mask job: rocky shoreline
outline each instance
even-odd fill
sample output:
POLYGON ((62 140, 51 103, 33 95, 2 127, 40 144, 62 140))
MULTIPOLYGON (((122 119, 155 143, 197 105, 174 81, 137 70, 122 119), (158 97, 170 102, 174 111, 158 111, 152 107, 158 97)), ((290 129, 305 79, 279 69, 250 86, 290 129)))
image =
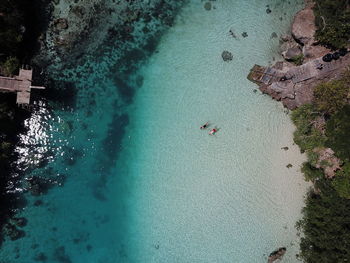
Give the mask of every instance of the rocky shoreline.
MULTIPOLYGON (((314 9, 315 2, 311 0, 305 0, 305 7, 296 14, 292 22, 290 35, 280 36, 280 52, 284 60, 276 62, 273 66, 266 66, 254 65, 247 78, 258 85, 261 92, 268 95, 273 99, 279 101, 289 110, 293 110, 303 105, 314 103, 314 89, 320 84, 326 81, 337 80, 342 78, 345 71, 349 68, 350 62, 350 53, 348 48, 343 48, 336 51, 321 45, 315 40, 316 29, 314 9)), ((318 159, 314 168, 323 169, 325 178, 334 178, 336 171, 340 169, 341 163, 340 159, 336 158, 332 149, 328 148, 317 148, 312 151, 317 154, 318 159), (327 167, 322 164, 327 162, 327 167)), ((287 249, 283 247, 271 253, 268 258, 268 263, 270 263, 281 260, 287 249)), ((324 125, 325 119, 320 117, 321 123, 314 122, 314 125, 324 125)))
POLYGON ((347 50, 336 52, 318 44, 314 37, 316 32, 315 17, 313 11, 314 4, 313 1, 306 0, 304 9, 300 10, 295 16, 291 28, 291 34, 286 36, 281 36, 281 53, 285 60, 277 62, 272 66, 267 67, 256 65, 251 69, 248 79, 258 84, 260 89, 264 94, 268 94, 274 99, 281 102, 287 108, 292 110, 304 104, 311 103, 313 99, 313 89, 320 83, 326 80, 338 79, 350 63, 350 55, 347 50), (332 61, 328 61, 327 56, 332 61))
POLYGON ((131 52, 141 46, 146 45, 143 49, 152 51, 156 45, 147 43, 153 40, 158 40, 159 27, 169 27, 173 24, 175 15, 186 1, 182 0, 174 4, 174 2, 167 0, 131 1, 112 1, 108 2, 97 0, 89 1, 91 0, 72 1, 66 0, 55 0, 52 6, 52 17, 46 33, 42 35, 39 40, 41 44, 41 50, 40 55, 36 57, 36 63, 41 65, 42 67, 56 65, 51 74, 61 69, 76 67, 77 65, 81 65, 92 56, 96 57, 96 53, 101 52, 108 52, 105 47, 112 44, 120 50, 121 55, 115 58, 115 64, 123 57, 123 53, 131 52))

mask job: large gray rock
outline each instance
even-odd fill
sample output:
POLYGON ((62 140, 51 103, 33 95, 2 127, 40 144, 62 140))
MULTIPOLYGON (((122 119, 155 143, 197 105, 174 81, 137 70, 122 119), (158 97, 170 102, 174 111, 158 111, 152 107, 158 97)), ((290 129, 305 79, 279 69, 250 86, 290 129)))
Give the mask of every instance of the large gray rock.
POLYGON ((284 52, 282 52, 282 56, 287 60, 291 60, 296 57, 302 54, 302 50, 298 47, 292 47, 288 49, 284 52))
POLYGON ((222 54, 222 56, 223 60, 227 62, 232 60, 233 58, 233 56, 231 52, 227 51, 223 51, 222 54))
POLYGON ((315 21, 315 17, 312 9, 312 5, 309 5, 309 6, 302 10, 297 13, 294 18, 292 25, 292 35, 298 43, 300 43, 303 45, 310 45, 315 42, 314 37, 315 32, 316 30, 315 21))

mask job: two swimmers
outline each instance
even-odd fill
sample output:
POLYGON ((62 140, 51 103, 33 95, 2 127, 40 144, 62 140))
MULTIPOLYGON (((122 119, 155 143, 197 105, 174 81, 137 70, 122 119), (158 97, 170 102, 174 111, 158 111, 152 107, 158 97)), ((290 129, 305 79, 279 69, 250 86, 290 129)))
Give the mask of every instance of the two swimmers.
MULTIPOLYGON (((215 134, 218 130, 219 129, 213 128, 209 133, 209 135, 215 135, 215 134)), ((200 129, 206 129, 209 125, 209 124, 207 121, 205 124, 200 127, 200 129)))

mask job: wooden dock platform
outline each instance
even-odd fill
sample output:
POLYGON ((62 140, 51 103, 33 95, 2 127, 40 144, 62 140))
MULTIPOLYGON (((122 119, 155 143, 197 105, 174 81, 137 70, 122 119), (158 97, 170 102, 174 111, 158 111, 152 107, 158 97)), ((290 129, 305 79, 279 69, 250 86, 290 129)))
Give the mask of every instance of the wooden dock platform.
POLYGON ((32 70, 30 70, 20 69, 19 74, 18 76, 14 76, 13 78, 0 76, 0 92, 15 92, 17 93, 17 97, 16 102, 19 106, 25 106, 29 105, 30 101, 31 88, 32 89, 45 89, 45 87, 35 86, 31 86, 32 80, 32 70))

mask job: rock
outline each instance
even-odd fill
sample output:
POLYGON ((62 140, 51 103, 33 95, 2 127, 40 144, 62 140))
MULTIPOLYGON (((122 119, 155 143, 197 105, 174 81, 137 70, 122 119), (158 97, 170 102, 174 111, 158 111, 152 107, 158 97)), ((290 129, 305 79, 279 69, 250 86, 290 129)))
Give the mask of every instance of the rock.
POLYGON ((210 2, 206 2, 204 5, 204 8, 208 11, 210 11, 212 7, 211 3, 210 2))
POLYGON ((336 171, 340 169, 342 164, 341 160, 334 155, 334 151, 332 149, 328 148, 317 148, 313 150, 313 151, 318 154, 318 158, 317 163, 315 167, 320 169, 321 168, 323 169, 326 177, 329 178, 333 178, 335 175, 336 171))
POLYGON ((270 14, 272 12, 270 8, 267 8, 266 11, 267 14, 270 14))
POLYGON ((293 41, 293 38, 289 35, 282 35, 281 38, 282 41, 285 42, 293 41))
POLYGON ((282 56, 287 60, 291 60, 296 57, 301 55, 302 54, 302 50, 298 47, 291 47, 293 48, 289 48, 284 52, 282 52, 282 56))
POLYGON ((303 46, 302 50, 304 57, 306 60, 306 61, 321 57, 330 52, 330 50, 323 46, 315 45, 305 45, 307 46, 303 46))
POLYGON ((288 169, 293 167, 293 165, 289 163, 289 164, 286 165, 286 166, 288 169))
POLYGON ((41 262, 45 262, 47 261, 47 257, 44 253, 40 252, 39 254, 35 255, 34 260, 41 262))
POLYGON ((293 21, 292 26, 292 35, 295 40, 299 43, 303 45, 310 45, 314 43, 315 42, 314 37, 314 35, 316 31, 315 21, 315 17, 313 11, 312 6, 310 6, 303 9, 296 14, 293 21))
POLYGON ((286 151, 290 148, 286 146, 281 148, 281 149, 285 150, 286 151))
POLYGON ((14 224, 15 226, 19 227, 23 227, 27 225, 27 219, 23 217, 19 217, 21 218, 12 218, 12 220, 11 220, 14 224))
POLYGON ((4 232, 12 241, 17 240, 25 236, 25 232, 16 228, 16 226, 10 223, 7 223, 4 228, 4 232))
POLYGON ((231 52, 227 51, 223 51, 221 57, 222 55, 222 59, 227 62, 232 60, 233 58, 233 56, 231 52))
POLYGON ((68 29, 68 23, 67 19, 63 18, 59 18, 54 21, 54 25, 57 30, 63 30, 68 29))
POLYGON ((43 201, 41 200, 37 200, 34 202, 34 206, 41 206, 43 203, 43 201))
MULTIPOLYGON (((58 174, 55 178, 46 178, 38 176, 34 176, 27 178, 28 188, 32 195, 37 196, 48 193, 49 188, 50 190, 54 185, 61 186, 63 185, 65 180, 65 176, 63 175, 58 174)), ((41 205, 42 203, 41 201, 39 204, 35 203, 35 205, 41 205)))
POLYGON ((274 32, 271 34, 271 38, 277 38, 278 36, 276 32, 274 32))
POLYGON ((284 247, 282 247, 274 251, 269 255, 268 259, 268 263, 271 263, 282 258, 284 255, 286 251, 286 248, 284 247))
POLYGON ((82 6, 74 6, 73 8, 72 6, 71 12, 76 15, 76 16, 80 18, 84 18, 85 12, 85 8, 82 6))

